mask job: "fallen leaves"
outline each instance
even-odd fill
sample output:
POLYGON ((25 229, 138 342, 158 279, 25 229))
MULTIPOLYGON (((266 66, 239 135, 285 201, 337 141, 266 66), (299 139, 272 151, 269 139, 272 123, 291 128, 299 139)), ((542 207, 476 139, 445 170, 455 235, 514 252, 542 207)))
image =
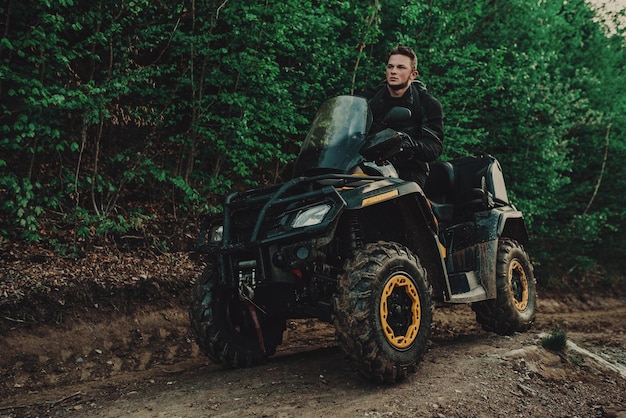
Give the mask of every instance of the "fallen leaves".
POLYGON ((7 320, 27 322, 44 320, 36 315, 36 310, 71 305, 79 305, 87 303, 91 306, 97 306, 102 299, 119 294, 140 298, 166 298, 172 295, 177 295, 189 288, 194 279, 203 271, 204 265, 201 260, 193 260, 188 253, 179 253, 157 254, 147 251, 114 252, 102 250, 75 260, 47 255, 43 257, 22 249, 3 254, 0 264, 0 312, 7 320), (30 311, 33 317, 24 317, 30 311))

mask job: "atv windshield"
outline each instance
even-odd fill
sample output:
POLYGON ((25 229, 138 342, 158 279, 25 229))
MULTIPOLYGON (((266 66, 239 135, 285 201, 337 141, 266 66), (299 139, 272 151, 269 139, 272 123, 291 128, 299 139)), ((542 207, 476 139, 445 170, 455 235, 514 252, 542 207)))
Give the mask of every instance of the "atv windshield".
POLYGON ((299 154, 294 166, 293 176, 312 175, 328 172, 335 173, 347 173, 364 159, 359 152, 365 140, 366 134, 372 124, 372 116, 365 98, 353 96, 338 96, 325 101, 317 112, 311 127, 303 143, 299 154))

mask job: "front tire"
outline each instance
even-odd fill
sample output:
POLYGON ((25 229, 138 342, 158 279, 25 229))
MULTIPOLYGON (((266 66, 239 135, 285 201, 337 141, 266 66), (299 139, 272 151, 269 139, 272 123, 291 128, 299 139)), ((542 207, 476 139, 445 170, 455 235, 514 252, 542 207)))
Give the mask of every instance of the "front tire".
POLYGON ((214 362, 227 367, 250 367, 258 364, 275 353, 277 347, 282 341, 282 335, 285 328, 285 321, 267 317, 259 318, 263 336, 265 353, 261 348, 255 327, 248 306, 240 300, 237 290, 233 287, 218 285, 215 271, 208 268, 194 287, 189 311, 191 327, 200 350, 214 362))
POLYGON ((531 262, 528 255, 520 244, 513 240, 507 239, 502 239, 499 244, 497 257, 496 276, 497 296, 495 300, 489 300, 472 304, 472 308, 476 314, 477 322, 481 324, 484 330, 502 335, 510 335, 516 332, 523 332, 528 330, 534 321, 536 301, 536 283, 531 262))
POLYGON ((345 272, 340 279, 333 305, 333 320, 340 346, 351 364, 362 376, 377 382, 392 383, 401 381, 414 372, 426 349, 430 337, 433 311, 432 288, 418 259, 409 249, 396 243, 380 242, 369 244, 345 264, 345 272))

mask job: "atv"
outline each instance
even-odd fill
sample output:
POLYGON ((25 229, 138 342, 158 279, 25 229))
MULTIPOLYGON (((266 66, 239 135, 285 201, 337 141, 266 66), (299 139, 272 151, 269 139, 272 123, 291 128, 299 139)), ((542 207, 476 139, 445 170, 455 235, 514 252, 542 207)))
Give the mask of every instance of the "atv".
MULTIPOLYGON (((315 318, 334 324, 339 345, 356 371, 369 380, 387 383, 399 382, 413 372, 426 350, 431 333, 434 305, 470 304, 484 330, 506 335, 528 330, 535 317, 536 285, 531 262, 523 247, 529 240, 522 213, 509 202, 500 163, 488 154, 433 163, 424 190, 416 183, 400 179, 392 163, 403 156, 402 134, 389 128, 368 135, 373 120, 366 99, 353 96, 340 96, 327 100, 319 109, 294 164, 292 177, 283 183, 231 194, 224 200, 223 213, 210 219, 199 235, 209 259, 209 266, 193 288, 190 310, 191 326, 201 351, 213 361, 227 367, 247 367, 257 365, 275 353, 282 340, 288 319, 315 318)), ((390 120, 410 117, 403 108, 393 108, 387 116, 390 120)))

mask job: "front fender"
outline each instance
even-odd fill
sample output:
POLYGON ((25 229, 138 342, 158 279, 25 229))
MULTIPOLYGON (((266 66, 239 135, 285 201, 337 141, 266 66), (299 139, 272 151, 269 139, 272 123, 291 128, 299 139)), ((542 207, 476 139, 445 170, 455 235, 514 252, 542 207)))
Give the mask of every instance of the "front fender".
POLYGON ((342 197, 346 203, 346 212, 358 217, 362 238, 366 243, 382 241, 395 242, 406 246, 418 257, 423 267, 427 270, 429 280, 433 286, 436 300, 445 300, 450 293, 444 261, 446 249, 439 242, 436 220, 427 199, 418 184, 398 179, 384 179, 353 189, 341 191, 342 197))

